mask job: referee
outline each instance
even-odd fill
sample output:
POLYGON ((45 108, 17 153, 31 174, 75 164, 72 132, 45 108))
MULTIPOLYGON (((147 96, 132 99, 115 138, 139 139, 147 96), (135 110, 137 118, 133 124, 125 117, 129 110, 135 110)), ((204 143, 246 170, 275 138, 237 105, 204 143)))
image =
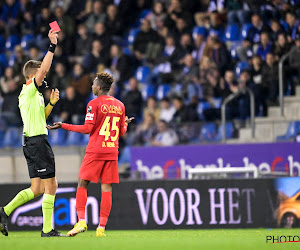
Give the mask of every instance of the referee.
POLYGON ((54 106, 59 99, 59 93, 58 89, 52 90, 49 104, 45 107, 43 95, 39 91, 45 77, 51 66, 58 37, 57 32, 50 30, 48 36, 51 42, 49 49, 42 62, 31 60, 24 64, 23 73, 26 81, 19 96, 19 106, 23 123, 23 151, 27 162, 29 174, 31 181, 31 187, 21 191, 15 196, 13 200, 4 207, 0 209, 0 231, 6 236, 8 236, 7 220, 9 215, 18 207, 38 196, 44 193, 42 202, 43 222, 43 228, 41 234, 42 237, 46 237, 65 236, 52 228, 52 218, 57 182, 55 175, 55 165, 53 152, 47 138, 48 133, 46 127, 46 119, 50 114, 54 106))

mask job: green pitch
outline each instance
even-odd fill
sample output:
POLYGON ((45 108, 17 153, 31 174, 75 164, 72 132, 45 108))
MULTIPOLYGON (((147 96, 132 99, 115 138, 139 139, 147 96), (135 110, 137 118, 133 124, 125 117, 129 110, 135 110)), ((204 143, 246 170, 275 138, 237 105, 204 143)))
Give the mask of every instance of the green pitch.
POLYGON ((251 229, 241 230, 238 229, 234 230, 174 230, 116 231, 107 231, 107 237, 103 238, 95 238, 95 231, 90 231, 80 234, 76 237, 72 238, 40 238, 40 232, 9 232, 9 237, 0 236, 0 250, 16 250, 20 249, 25 250, 33 250, 37 249, 42 250, 54 250, 58 249, 67 250, 69 249, 74 250, 80 249, 84 250, 97 249, 105 250, 110 249, 115 249, 119 250, 128 249, 160 249, 164 250, 169 249, 178 249, 182 250, 195 249, 209 250, 214 249, 219 250, 236 250, 249 249, 253 250, 268 249, 300 249, 300 243, 266 244, 266 235, 273 235, 277 236, 286 235, 296 235, 300 236, 300 229, 275 229, 271 230, 263 229, 251 229))

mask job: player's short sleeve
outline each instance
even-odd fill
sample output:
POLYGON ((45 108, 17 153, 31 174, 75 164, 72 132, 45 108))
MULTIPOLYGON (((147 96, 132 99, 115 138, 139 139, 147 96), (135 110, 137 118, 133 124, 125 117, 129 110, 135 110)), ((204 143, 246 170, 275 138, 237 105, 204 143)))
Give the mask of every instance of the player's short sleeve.
POLYGON ((38 86, 35 80, 35 78, 34 78, 30 79, 30 80, 26 82, 26 86, 24 90, 26 92, 24 92, 26 95, 31 96, 35 94, 38 90, 38 86))
POLYGON ((97 102, 94 102, 93 100, 89 102, 86 109, 85 123, 94 124, 95 124, 96 120, 97 112, 97 102))

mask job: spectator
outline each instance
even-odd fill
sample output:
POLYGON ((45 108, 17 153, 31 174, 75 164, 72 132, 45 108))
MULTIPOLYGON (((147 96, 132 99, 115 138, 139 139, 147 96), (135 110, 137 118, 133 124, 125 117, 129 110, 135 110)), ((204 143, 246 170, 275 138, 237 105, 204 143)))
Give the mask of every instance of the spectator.
POLYGON ((160 54, 162 50, 162 39, 157 32, 152 29, 150 23, 150 21, 145 19, 142 23, 141 27, 139 28, 141 29, 136 38, 133 44, 133 48, 134 52, 135 55, 138 60, 144 60, 142 59, 152 60, 156 59, 160 54))
POLYGON ((209 44, 208 51, 208 56, 214 61, 221 73, 222 76, 229 65, 230 67, 230 58, 227 50, 225 44, 222 43, 217 36, 211 36, 211 44, 209 44))
POLYGON ((161 111, 157 104, 157 101, 155 97, 151 96, 147 98, 147 105, 144 109, 143 115, 143 119, 145 119, 146 115, 149 114, 153 114, 155 119, 155 122, 159 120, 161 111))
POLYGON ((133 137, 133 144, 136 145, 144 145, 154 138, 153 137, 156 131, 156 124, 154 115, 150 113, 147 113, 144 118, 143 123, 139 125, 133 137))
MULTIPOLYGON (((74 49, 74 43, 72 42, 72 38, 67 36, 67 35, 62 29, 59 33, 59 38, 58 36, 59 44, 59 45, 62 49, 65 54, 69 56, 70 55, 73 53, 74 49)), ((88 46, 88 45, 89 44, 85 45, 88 46)))
POLYGON ((166 10, 163 2, 162 2, 156 1, 158 2, 154 2, 153 9, 151 13, 147 16, 147 19, 150 20, 151 26, 153 30, 160 30, 164 25, 165 21, 167 18, 166 10))
POLYGON ((260 42, 260 36, 261 32, 265 31, 269 32, 270 29, 264 24, 259 15, 255 13, 251 17, 251 21, 252 25, 253 25, 248 32, 248 36, 247 38, 251 41, 256 44, 260 42))
POLYGON ((106 10, 107 15, 105 23, 106 28, 110 34, 111 35, 114 37, 119 37, 120 40, 120 38, 124 33, 124 27, 122 18, 120 17, 118 13, 118 9, 115 5, 111 4, 107 7, 107 12, 106 10))
POLYGON ((99 40, 105 49, 109 49, 111 44, 111 40, 110 37, 106 31, 106 27, 105 27, 104 23, 96 23, 95 26, 94 31, 93 40, 99 40))
POLYGON ((72 2, 72 0, 51 0, 50 4, 50 8, 51 12, 52 12, 56 11, 57 7, 61 7, 64 13, 68 12, 69 9, 72 2))
POLYGON ((186 21, 182 18, 177 18, 176 21, 176 27, 173 32, 175 34, 176 40, 179 40, 183 34, 188 34, 190 29, 189 28, 187 25, 186 21))
POLYGON ((23 17, 19 19, 21 19, 20 29, 21 28, 22 35, 32 34, 34 33, 35 23, 34 18, 33 20, 32 13, 30 11, 26 11, 23 15, 23 17))
POLYGON ((18 98, 20 91, 20 89, 14 79, 10 79, 8 83, 8 91, 7 93, 3 95, 3 101, 2 106, 1 108, 2 112, 0 115, 0 127, 5 128, 7 127, 5 126, 19 126, 23 123, 21 123, 21 118, 18 105, 18 98))
POLYGON ((277 105, 278 85, 278 80, 279 82, 278 75, 278 65, 275 61, 275 59, 274 54, 270 53, 268 53, 266 57, 266 63, 263 68, 262 73, 262 78, 263 86, 266 90, 268 94, 266 98, 269 106, 272 105, 277 105))
POLYGON ((252 44, 248 37, 247 38, 243 40, 241 45, 237 47, 237 54, 240 61, 248 61, 249 57, 251 57, 253 55, 252 48, 252 44))
POLYGON ((92 13, 90 13, 85 23, 90 33, 91 31, 91 34, 94 30, 95 24, 98 23, 104 23, 106 18, 106 15, 102 1, 98 1, 98 0, 93 3, 92 13))
POLYGON ((79 102, 77 98, 76 97, 76 93, 74 87, 70 86, 66 88, 65 95, 66 93, 65 98, 62 99, 61 106, 61 110, 60 119, 62 122, 75 124, 79 124, 82 122, 85 112, 85 103, 83 102, 79 102))
POLYGON ((192 110, 190 110, 185 106, 182 98, 178 96, 177 96, 173 98, 173 106, 175 107, 176 111, 173 116, 172 121, 178 124, 186 122, 194 121, 198 120, 198 115, 196 111, 192 110))
POLYGON ((55 66, 55 70, 54 74, 51 74, 51 87, 55 89, 56 88, 57 88, 62 92, 68 87, 70 86, 71 82, 71 78, 69 74, 67 74, 65 66, 62 63, 58 62, 55 66))
POLYGON ((236 105, 230 107, 227 114, 228 114, 228 119, 238 118, 242 121, 240 123, 240 127, 245 127, 245 122, 250 113, 250 98, 248 94, 246 92, 246 87, 248 87, 252 85, 250 72, 247 70, 243 70, 240 75, 240 77, 238 83, 238 87, 240 94, 237 98, 236 101, 236 105))
POLYGON ((256 55, 255 57, 254 55, 251 61, 252 66, 251 67, 251 74, 253 81, 253 86, 251 86, 252 89, 254 93, 255 97, 256 114, 258 114, 260 110, 260 107, 262 107, 262 115, 265 116, 267 115, 267 105, 265 95, 267 94, 263 85, 262 78, 262 74, 263 64, 262 60, 260 56, 256 55))
POLYGON ((297 29, 299 24, 299 20, 297 20, 296 14, 294 12, 290 11, 286 13, 285 20, 288 25, 288 31, 287 31, 289 38, 289 40, 293 39, 294 40, 296 36, 297 32, 297 29))
POLYGON ((19 76, 20 78, 21 83, 24 83, 25 81, 25 79, 22 73, 22 71, 24 64, 30 59, 26 55, 24 51, 20 45, 16 45, 14 50, 15 54, 15 58, 14 62, 13 67, 14 74, 19 76))
POLYGON ((7 32, 12 33, 17 33, 17 26, 19 22, 18 18, 20 10, 20 6, 19 1, 15 0, 6 0, 0 13, 0 27, 2 27, 6 28, 7 32))
POLYGON ((197 64, 200 64, 200 62, 202 58, 204 50, 206 45, 205 38, 202 34, 197 34, 194 40, 195 45, 195 49, 193 50, 192 55, 194 59, 197 64))
POLYGON ((5 70, 4 74, 0 79, 0 96, 2 96, 9 93, 10 82, 13 81, 17 83, 19 82, 19 76, 15 76, 14 78, 14 72, 12 67, 7 67, 5 70))
POLYGON ((66 67, 67 71, 69 71, 69 65, 68 56, 59 44, 58 46, 57 44, 54 55, 53 64, 54 65, 58 62, 59 62, 63 63, 66 67))
POLYGON ((141 116, 142 112, 143 101, 141 93, 138 88, 138 82, 136 78, 133 77, 129 79, 129 90, 124 96, 122 99, 124 104, 126 107, 126 115, 129 117, 134 117, 137 119, 141 116))
POLYGON ((175 69, 179 67, 178 62, 184 55, 183 51, 181 50, 179 46, 176 45, 176 42, 173 36, 169 35, 171 36, 167 36, 165 40, 165 45, 163 53, 163 56, 158 59, 157 62, 158 63, 170 63, 172 67, 172 69, 175 69))
POLYGON ((45 50, 47 50, 47 48, 49 45, 48 33, 49 29, 49 23, 50 23, 55 20, 55 19, 48 8, 42 8, 41 11, 41 15, 37 17, 35 33, 36 36, 38 37, 37 42, 38 47, 44 51, 45 50))
POLYGON ((91 50, 92 38, 88 32, 88 30, 85 24, 79 24, 78 27, 77 32, 79 37, 76 39, 75 48, 75 52, 76 56, 78 56, 82 57, 88 53, 91 50))
POLYGON ((273 48, 272 43, 269 38, 269 34, 266 32, 262 32, 260 35, 260 41, 261 41, 256 54, 262 58, 264 60, 265 60, 267 53, 272 52, 273 48))
POLYGON ((275 45, 274 52, 276 59, 276 61, 279 61, 282 56, 290 51, 291 47, 290 44, 287 39, 285 33, 279 33, 277 37, 277 39, 275 45))
POLYGON ((79 96, 79 101, 83 101, 84 102, 88 95, 91 91, 91 83, 89 75, 85 74, 84 71, 83 67, 81 64, 77 63, 74 65, 72 77, 71 84, 75 89, 79 96))
POLYGON ((174 115, 176 111, 174 107, 171 105, 170 100, 168 97, 164 97, 161 101, 160 103, 161 105, 161 109, 160 120, 164 119, 166 122, 170 122, 172 120, 173 116, 174 115))
POLYGON ((271 31, 270 33, 270 37, 272 41, 276 41, 278 39, 278 35, 285 32, 284 31, 284 30, 279 21, 280 20, 274 19, 273 18, 270 22, 271 31))
POLYGON ((73 36, 74 32, 74 22, 71 17, 67 15, 64 11, 64 9, 60 6, 55 8, 55 17, 59 25, 62 30, 66 35, 69 38, 73 36))
POLYGON ((43 56, 42 52, 41 52, 37 46, 32 46, 29 50, 29 58, 30 56, 31 60, 35 60, 38 61, 42 60, 43 56))
POLYGON ((114 43, 111 47, 110 52, 109 67, 112 72, 115 77, 115 81, 118 85, 118 86, 122 88, 123 83, 129 79, 132 73, 131 66, 131 61, 129 57, 123 53, 122 49, 119 45, 115 44, 114 43))
POLYGON ((173 129, 168 128, 168 125, 166 121, 162 120, 161 119, 158 123, 157 128, 158 128, 158 132, 155 136, 153 140, 150 142, 151 146, 171 146, 176 145, 179 141, 178 137, 176 133, 173 129))
POLYGON ((175 75, 175 81, 178 82, 183 85, 183 93, 185 96, 189 94, 188 91, 190 87, 189 85, 193 84, 195 78, 197 77, 198 73, 198 68, 191 54, 188 54, 184 57, 183 62, 182 68, 179 72, 179 73, 175 75))
POLYGON ((299 78, 300 80, 300 34, 297 34, 295 38, 295 45, 293 48, 294 50, 296 46, 297 48, 289 57, 289 63, 290 69, 289 67, 290 73, 293 76, 297 75, 296 76, 297 80, 296 84, 300 85, 298 84, 300 84, 299 78))
POLYGON ((190 35, 191 34, 186 33, 184 34, 180 37, 180 45, 185 55, 186 54, 191 54, 194 48, 193 49, 192 39, 190 35))
POLYGON ((107 65, 108 60, 108 56, 106 51, 102 44, 99 40, 94 40, 92 43, 92 51, 85 56, 84 60, 84 64, 85 68, 87 71, 96 73, 98 70, 99 65, 102 65, 103 69, 105 65, 107 65))

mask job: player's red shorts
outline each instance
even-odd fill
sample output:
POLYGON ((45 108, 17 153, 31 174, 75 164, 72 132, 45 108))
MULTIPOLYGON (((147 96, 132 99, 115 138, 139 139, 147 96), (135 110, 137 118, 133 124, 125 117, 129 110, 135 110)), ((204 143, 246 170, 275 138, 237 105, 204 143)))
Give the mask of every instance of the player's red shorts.
POLYGON ((86 154, 84 157, 79 173, 79 178, 97 183, 100 177, 100 183, 104 184, 119 183, 118 162, 117 160, 99 160, 86 154))

